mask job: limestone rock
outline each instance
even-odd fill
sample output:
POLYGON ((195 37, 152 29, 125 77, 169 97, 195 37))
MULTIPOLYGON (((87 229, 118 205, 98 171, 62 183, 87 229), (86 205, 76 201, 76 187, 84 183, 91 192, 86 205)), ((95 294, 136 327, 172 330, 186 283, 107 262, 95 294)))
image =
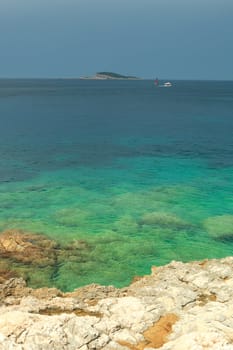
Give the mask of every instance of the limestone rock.
MULTIPOLYGON (((142 350, 146 349, 177 350, 233 350, 233 256, 223 259, 216 259, 190 263, 172 262, 165 266, 153 267, 151 275, 135 280, 128 288, 119 289, 92 284, 78 289, 71 293, 63 293, 56 289, 43 288, 36 290, 27 287, 26 283, 21 279, 13 278, 3 281, 0 285, 0 350, 41 350, 45 349, 58 350, 142 350)), ((10 244, 11 250, 14 245, 10 244)))
POLYGON ((11 258, 15 259, 16 261, 20 261, 26 263, 46 265, 50 265, 53 261, 54 250, 57 248, 57 244, 53 241, 48 239, 42 235, 27 233, 17 230, 10 230, 3 232, 0 236, 0 253, 2 257, 11 258))
POLYGON ((77 239, 61 247, 58 243, 50 239, 44 235, 36 234, 15 229, 0 232, 0 283, 11 277, 23 277, 32 287, 45 286, 52 286, 54 277, 59 273, 64 263, 72 265, 74 263, 81 263, 85 256, 90 249, 89 245, 83 240, 79 240, 77 239))

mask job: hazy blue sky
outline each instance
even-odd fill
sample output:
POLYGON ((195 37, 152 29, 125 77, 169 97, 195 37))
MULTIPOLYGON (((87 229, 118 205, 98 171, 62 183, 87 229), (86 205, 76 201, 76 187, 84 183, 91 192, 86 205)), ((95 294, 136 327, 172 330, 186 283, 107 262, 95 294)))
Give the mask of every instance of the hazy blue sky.
POLYGON ((162 78, 177 79, 233 79, 233 0, 0 0, 0 77, 77 77, 81 75, 90 75, 98 71, 105 70, 151 78, 158 76, 162 78))

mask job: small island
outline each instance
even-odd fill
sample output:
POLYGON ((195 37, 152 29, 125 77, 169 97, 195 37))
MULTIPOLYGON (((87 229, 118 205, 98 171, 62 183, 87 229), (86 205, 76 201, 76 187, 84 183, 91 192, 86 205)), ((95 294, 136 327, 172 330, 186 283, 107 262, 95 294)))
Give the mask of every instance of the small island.
POLYGON ((122 75, 117 73, 111 72, 97 72, 94 76, 80 77, 80 79, 98 80, 139 80, 140 78, 134 76, 130 76, 122 75))

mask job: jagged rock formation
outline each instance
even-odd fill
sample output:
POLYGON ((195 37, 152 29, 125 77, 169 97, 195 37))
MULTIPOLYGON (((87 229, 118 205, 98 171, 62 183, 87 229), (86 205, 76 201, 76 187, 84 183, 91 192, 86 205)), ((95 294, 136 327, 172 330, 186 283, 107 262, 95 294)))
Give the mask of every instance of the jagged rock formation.
POLYGON ((0 349, 32 350, 47 349, 87 350, 91 349, 114 350, 141 350, 145 349, 176 350, 228 350, 233 349, 233 256, 223 259, 189 263, 173 262, 163 267, 153 267, 151 275, 136 279, 129 287, 121 289, 92 285, 80 288, 70 293, 63 293, 56 289, 43 288, 35 290, 27 287, 25 281, 16 278, 6 279, 0 285, 0 349))

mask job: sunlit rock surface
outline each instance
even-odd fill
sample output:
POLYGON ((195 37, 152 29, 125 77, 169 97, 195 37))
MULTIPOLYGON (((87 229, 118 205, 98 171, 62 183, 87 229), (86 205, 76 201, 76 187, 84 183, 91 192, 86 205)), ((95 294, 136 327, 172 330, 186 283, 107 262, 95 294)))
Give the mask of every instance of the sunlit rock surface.
MULTIPOLYGON (((168 265, 160 267, 152 267, 151 275, 135 279, 131 285, 125 288, 119 289, 110 286, 106 287, 94 284, 77 289, 69 293, 64 293, 54 288, 44 288, 36 289, 28 288, 23 278, 7 278, 6 273, 0 285, 0 349, 7 349, 69 349, 79 349, 83 350, 96 349, 111 350, 115 349, 124 350, 160 349, 165 350, 193 350, 197 349, 226 350, 233 349, 233 256, 223 259, 188 263, 172 262, 168 265)), ((11 248, 16 243, 10 243, 11 248)))
POLYGON ((22 277, 32 286, 49 286, 53 285, 53 281, 56 277, 58 269, 62 263, 78 263, 84 259, 89 250, 88 244, 83 240, 74 240, 61 247, 57 242, 43 235, 33 233, 15 229, 11 229, 0 233, 0 282, 2 282, 10 277, 22 277))

